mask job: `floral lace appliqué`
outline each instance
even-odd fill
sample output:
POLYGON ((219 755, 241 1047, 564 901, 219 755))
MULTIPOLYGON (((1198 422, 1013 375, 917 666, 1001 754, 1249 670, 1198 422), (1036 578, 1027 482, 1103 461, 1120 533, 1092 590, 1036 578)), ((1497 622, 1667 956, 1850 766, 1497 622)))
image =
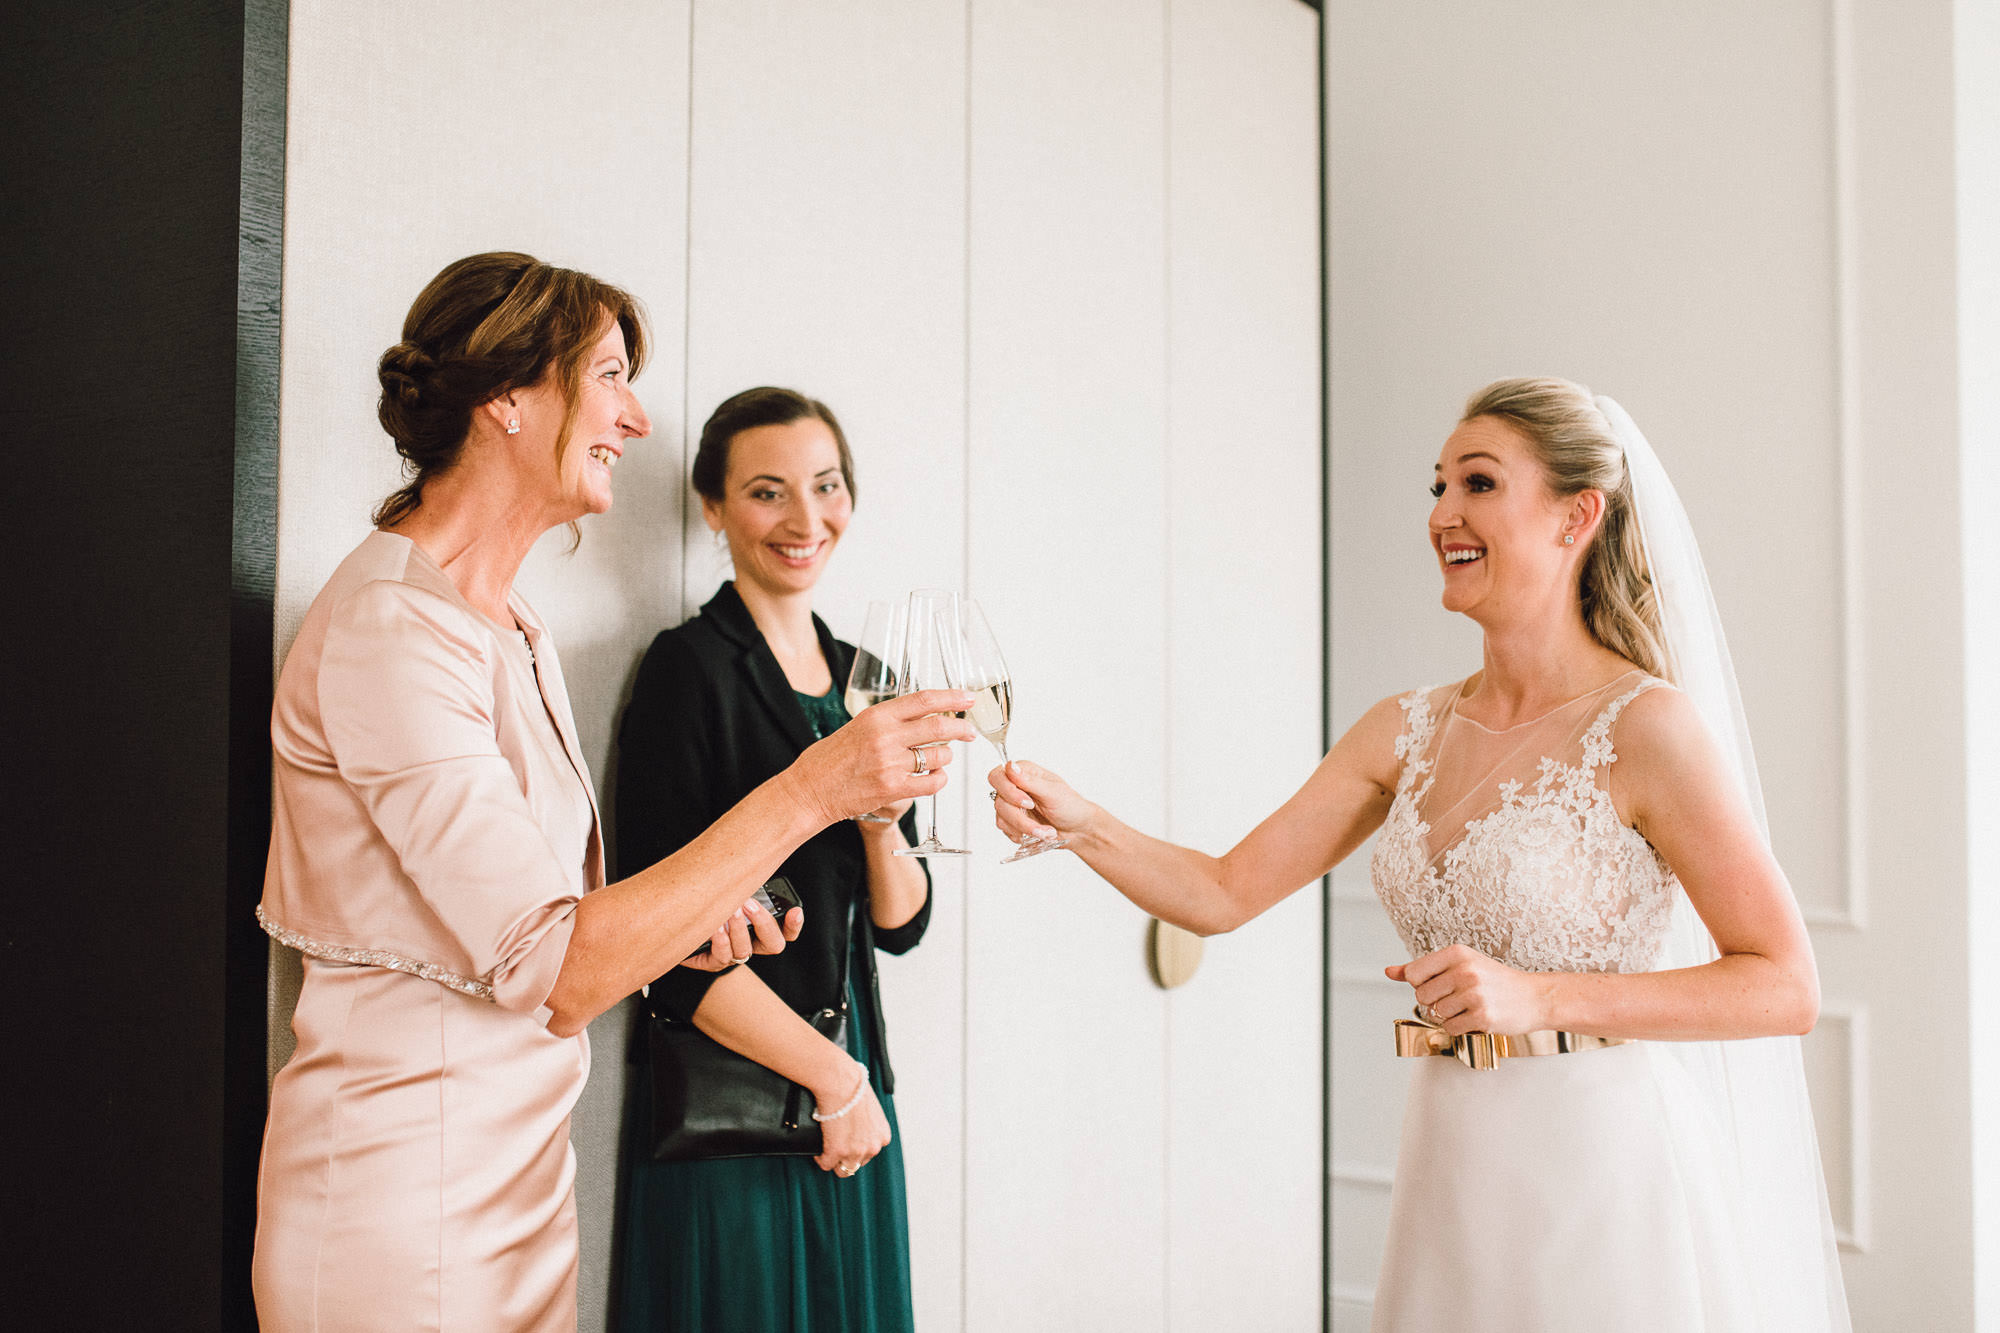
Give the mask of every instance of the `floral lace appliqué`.
POLYGON ((1609 793, 1595 775, 1617 761, 1610 730, 1629 701, 1664 682, 1649 677, 1608 705, 1585 732, 1575 764, 1544 755, 1534 781, 1507 780, 1496 785, 1499 801, 1435 858, 1421 811, 1435 776, 1434 738, 1439 723, 1429 690, 1401 698, 1407 724, 1395 747, 1405 769, 1370 863, 1374 888, 1413 957, 1459 942, 1517 968, 1534 971, 1638 972, 1651 969, 1661 952, 1680 885, 1664 862, 1639 833, 1619 820, 1609 793))

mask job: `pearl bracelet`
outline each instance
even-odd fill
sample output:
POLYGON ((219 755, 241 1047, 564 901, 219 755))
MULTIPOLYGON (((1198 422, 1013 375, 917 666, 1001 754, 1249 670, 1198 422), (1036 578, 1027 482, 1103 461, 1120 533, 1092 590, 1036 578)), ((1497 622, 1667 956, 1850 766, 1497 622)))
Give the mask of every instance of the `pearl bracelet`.
POLYGON ((861 1078, 854 1093, 847 1103, 838 1110, 824 1115, 816 1109, 812 1114, 812 1120, 823 1123, 840 1119, 850 1113, 859 1103, 869 1084, 869 1078, 866 1066, 861 1067, 861 1078))

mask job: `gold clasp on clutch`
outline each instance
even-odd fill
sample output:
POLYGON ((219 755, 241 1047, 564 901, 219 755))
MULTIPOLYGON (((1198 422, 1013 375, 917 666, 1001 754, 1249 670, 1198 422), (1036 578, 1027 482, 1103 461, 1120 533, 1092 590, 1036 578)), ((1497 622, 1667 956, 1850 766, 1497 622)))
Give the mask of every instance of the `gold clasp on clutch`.
POLYGON ((1419 1020, 1396 1020, 1394 1024, 1398 1057, 1425 1057, 1435 1055, 1450 1055, 1471 1070, 1489 1070, 1497 1068, 1499 1056, 1498 1043, 1492 1033, 1474 1032, 1455 1036, 1425 1021, 1419 1020))

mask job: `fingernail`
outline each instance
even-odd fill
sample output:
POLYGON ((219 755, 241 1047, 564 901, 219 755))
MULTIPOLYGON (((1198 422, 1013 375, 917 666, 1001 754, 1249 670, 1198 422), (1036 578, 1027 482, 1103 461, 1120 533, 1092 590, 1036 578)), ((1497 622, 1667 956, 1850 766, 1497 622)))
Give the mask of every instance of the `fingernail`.
POLYGON ((743 907, 743 911, 748 914, 754 915, 762 911, 761 905, 754 900, 750 900, 745 903, 743 907))
POLYGON ((1032 798, 1024 796, 1019 803, 1021 808, 1025 810, 1033 810, 1035 807, 1032 798))

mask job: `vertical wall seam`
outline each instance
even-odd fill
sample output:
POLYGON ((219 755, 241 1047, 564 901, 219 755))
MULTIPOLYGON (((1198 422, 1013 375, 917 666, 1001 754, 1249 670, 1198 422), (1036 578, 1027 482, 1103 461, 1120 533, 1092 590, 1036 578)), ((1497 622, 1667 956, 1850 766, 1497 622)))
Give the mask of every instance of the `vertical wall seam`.
MULTIPOLYGON (((972 585, 973 393, 973 202, 974 0, 964 0, 962 243, 962 533, 962 578, 968 593, 972 585)), ((960 1230, 960 1330, 970 1329, 971 1103, 971 986, 973 897, 968 872, 961 902, 960 977, 961 981, 960 1230)))
MULTIPOLYGON (((1320 294, 1320 548, 1321 614, 1320 729, 1322 754, 1332 746, 1332 635, 1331 478, 1330 270, 1328 102, 1326 12, 1316 6, 1318 182, 1320 294)), ((1321 1199, 1320 1292, 1322 1333, 1332 1333, 1333 1184, 1330 1169, 1333 1158, 1333 1065, 1329 1054, 1333 1027, 1334 898, 1331 873, 1321 878, 1321 1005, 1323 1024, 1321 1038, 1321 1199)))
POLYGON ((683 418, 680 445, 680 464, 676 479, 681 499, 681 556, 676 574, 677 624, 688 619, 688 570, 694 558, 692 542, 692 506, 686 481, 691 467, 690 445, 693 407, 691 393, 693 285, 692 280, 692 251, 694 218, 695 62, 696 1, 689 0, 688 9, 684 170, 682 408, 683 418))
MULTIPOLYGON (((1162 0, 1161 191, 1162 223, 1162 425, 1163 545, 1161 674, 1164 721, 1162 729, 1162 816, 1165 835, 1172 842, 1180 833, 1175 821, 1174 786, 1174 664, 1173 660, 1175 452, 1173 388, 1174 327, 1173 282, 1174 231, 1173 226, 1173 76, 1174 54, 1173 0, 1162 0)), ((1175 1226, 1173 1021, 1175 1005, 1172 991, 1161 992, 1163 1248, 1161 1274, 1162 1330, 1173 1327, 1173 1286, 1175 1226)))
MULTIPOLYGON (((1863 503, 1859 482, 1864 474, 1858 293, 1859 287, 1858 129, 1854 64, 1854 17, 1850 0, 1830 0, 1829 9, 1833 283, 1837 417, 1836 428, 1841 624, 1844 851, 1843 902, 1838 913, 1806 911, 1806 924, 1858 930, 1866 929, 1869 834, 1867 812, 1866 591, 1864 586, 1863 503)), ((1871 1242, 1872 1157, 1869 1148, 1869 1080, 1856 1076, 1849 1086, 1848 1234, 1841 1238, 1843 1251, 1866 1252, 1871 1242)), ((1850 1044, 1850 1077, 1858 1069, 1850 1044)), ((1824 1010, 1838 1009, 1830 999, 1824 1010)))
POLYGON ((249 1284, 256 1219, 256 1189, 270 1074, 271 947, 254 921, 253 908, 261 894, 271 825, 272 756, 268 725, 274 692, 282 366, 282 316, 289 40, 289 10, 277 0, 251 0, 243 7, 239 146, 235 371, 224 852, 222 1200, 223 1290, 216 1312, 220 1328, 254 1328, 256 1320, 249 1284))
MULTIPOLYGON (((1863 506, 1856 482, 1863 475, 1858 318, 1855 295, 1859 284, 1856 98, 1854 80, 1854 21, 1849 0, 1831 0, 1829 8, 1832 122, 1833 228, 1839 478, 1842 647, 1843 788, 1845 877, 1843 905, 1830 924, 1865 929, 1868 834, 1865 804, 1867 765, 1864 589, 1861 583, 1863 506)), ((1820 924, 1814 912, 1807 912, 1808 924, 1820 924)))

